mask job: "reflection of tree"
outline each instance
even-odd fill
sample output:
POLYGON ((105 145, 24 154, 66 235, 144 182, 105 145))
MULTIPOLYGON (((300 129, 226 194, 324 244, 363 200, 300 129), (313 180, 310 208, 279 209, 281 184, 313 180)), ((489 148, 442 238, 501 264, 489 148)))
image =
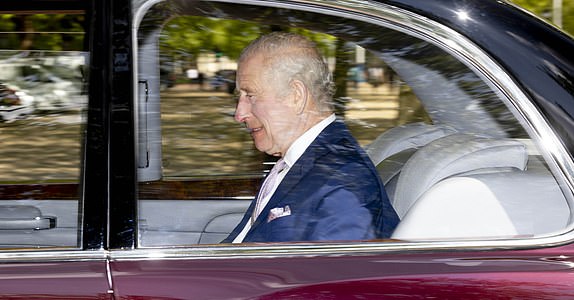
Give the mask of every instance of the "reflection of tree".
POLYGON ((23 15, 25 16, 16 16, 15 18, 18 25, 17 27, 21 27, 19 31, 24 32, 20 34, 20 49, 25 50, 29 50, 33 45, 33 35, 32 33, 34 29, 33 23, 30 16, 23 15))
POLYGON ((245 46, 260 35, 274 31, 288 31, 303 35, 312 40, 326 57, 336 55, 336 63, 334 75, 337 87, 336 100, 336 107, 342 107, 344 99, 347 95, 346 88, 346 75, 349 68, 349 50, 345 46, 345 42, 330 35, 311 31, 300 28, 274 24, 263 24, 244 21, 221 19, 196 16, 182 16, 173 19, 166 24, 160 38, 160 43, 163 53, 171 53, 174 60, 187 59, 191 65, 195 65, 197 57, 202 53, 217 52, 231 59, 237 59, 245 46))
POLYGON ((233 59, 238 57, 242 49, 250 41, 256 38, 260 33, 260 29, 258 25, 254 23, 231 20, 221 20, 217 19, 193 16, 178 17, 167 23, 161 36, 160 44, 163 50, 171 53, 178 54, 182 57, 186 56, 196 60, 200 53, 215 52, 233 59))
POLYGON ((350 58, 350 49, 346 45, 346 41, 341 39, 337 39, 336 44, 336 63, 334 72, 333 72, 336 89, 335 93, 334 98, 335 113, 339 116, 344 116, 345 109, 345 105, 347 101, 347 74, 350 67, 349 56, 350 58))
POLYGON ((262 34, 268 33, 274 31, 289 31, 303 35, 314 41, 325 56, 333 55, 333 43, 335 38, 327 35, 303 29, 274 24, 263 24, 246 21, 212 18, 200 16, 180 16, 168 22, 164 27, 160 43, 163 51, 168 51, 174 53, 180 53, 181 55, 196 58, 200 53, 217 52, 233 60, 238 58, 243 48, 250 42, 262 34))
MULTIPOLYGON (((552 0, 510 0, 514 3, 539 16, 542 17, 551 22, 552 20, 552 0)), ((562 1, 562 29, 571 34, 574 35, 574 1, 562 1)))
POLYGON ((83 50, 84 42, 84 15, 71 15, 57 14, 53 15, 41 14, 33 15, 0 15, 0 31, 5 32, 17 32, 17 34, 6 33, 0 34, 0 46, 2 49, 25 50, 53 50, 57 51, 78 50, 83 50))

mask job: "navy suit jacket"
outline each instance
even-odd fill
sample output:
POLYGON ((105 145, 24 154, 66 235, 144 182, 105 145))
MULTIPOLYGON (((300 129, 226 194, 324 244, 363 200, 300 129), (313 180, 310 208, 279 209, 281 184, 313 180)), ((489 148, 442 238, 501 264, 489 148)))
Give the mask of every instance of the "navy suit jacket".
MULTIPOLYGON (((325 128, 290 169, 242 242, 318 241, 359 240, 390 237, 399 220, 391 205, 374 165, 360 146, 352 136, 342 121, 337 120, 325 128), (272 208, 284 208, 288 206, 292 214, 270 220, 269 215, 272 208)), ((253 212, 255 199, 240 223, 223 242, 232 242, 245 226, 253 212)))

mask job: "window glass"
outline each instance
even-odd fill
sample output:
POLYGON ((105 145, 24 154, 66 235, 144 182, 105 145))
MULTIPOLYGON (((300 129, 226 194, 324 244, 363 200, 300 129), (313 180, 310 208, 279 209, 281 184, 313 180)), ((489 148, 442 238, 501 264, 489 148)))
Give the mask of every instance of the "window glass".
POLYGON ((257 151, 248 132, 233 119, 236 101, 233 95, 238 54, 248 42, 262 34, 274 31, 288 31, 305 35, 316 43, 329 64, 337 89, 334 99, 337 113, 375 164, 393 206, 401 220, 393 237, 406 240, 436 240, 535 236, 560 231, 568 224, 569 211, 567 202, 534 142, 507 105, 507 101, 476 73, 449 53, 427 42, 396 30, 337 16, 318 15, 314 13, 263 7, 190 1, 187 6, 178 1, 177 8, 166 10, 170 3, 155 7, 144 17, 138 31, 139 96, 140 188, 139 198, 140 247, 219 243, 237 225, 259 188, 262 178, 275 160, 257 151), (540 220, 532 215, 536 210, 553 217, 540 220), (485 215, 493 217, 492 226, 482 225, 485 215), (521 193, 525 206, 516 205, 516 193, 521 193), (551 195, 546 203, 537 202, 536 196, 551 195), (535 184, 532 189, 515 191, 527 183, 535 184), (153 160, 162 162, 153 169, 153 160), (469 212, 468 207, 475 207, 475 212, 469 212))
POLYGON ((79 185, 84 118, 87 101, 84 70, 89 55, 83 51, 84 35, 84 15, 65 15, 29 14, 24 15, 0 14, 0 116, 0 239, 0 248, 51 247, 55 246, 78 247, 81 229, 79 185))

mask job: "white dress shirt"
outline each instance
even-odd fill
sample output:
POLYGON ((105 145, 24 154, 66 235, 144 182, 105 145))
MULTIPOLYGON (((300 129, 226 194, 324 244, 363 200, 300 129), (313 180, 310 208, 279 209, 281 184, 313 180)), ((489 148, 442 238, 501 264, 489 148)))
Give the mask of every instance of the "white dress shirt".
MULTIPOLYGON (((283 171, 279 173, 276 181, 269 194, 262 201, 261 207, 265 207, 271 198, 277 188, 289 170, 303 154, 309 146, 326 127, 336 120, 335 114, 331 114, 331 115, 319 122, 294 141, 283 157, 286 164, 286 168, 283 171)), ((233 243, 241 243, 251 228, 251 222, 248 222, 243 229, 233 241, 233 243)))

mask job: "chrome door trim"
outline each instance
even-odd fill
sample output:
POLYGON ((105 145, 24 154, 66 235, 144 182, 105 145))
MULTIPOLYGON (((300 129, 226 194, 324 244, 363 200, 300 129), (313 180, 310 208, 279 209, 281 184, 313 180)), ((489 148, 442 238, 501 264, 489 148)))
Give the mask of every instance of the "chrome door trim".
MULTIPOLYGON (((486 241, 482 240, 470 241, 444 241, 422 242, 383 241, 379 242, 347 243, 343 242, 337 243, 298 243, 270 244, 266 245, 258 244, 195 245, 187 247, 161 248, 147 248, 120 250, 111 250, 109 254, 110 261, 159 260, 196 260, 242 258, 306 257, 331 257, 345 255, 361 256, 419 252, 423 253, 437 253, 445 251, 452 252, 476 252, 510 250, 519 250, 537 249, 560 245, 544 243, 543 239, 533 239, 538 243, 533 243, 529 240, 512 240, 486 241)), ((566 246, 562 252, 566 253, 572 247, 566 246)), ((551 250, 557 255, 562 253, 559 251, 551 250)))
POLYGON ((92 250, 70 249, 24 249, 8 250, 0 249, 0 263, 23 262, 67 262, 90 261, 105 261, 108 257, 108 252, 104 250, 92 250))

